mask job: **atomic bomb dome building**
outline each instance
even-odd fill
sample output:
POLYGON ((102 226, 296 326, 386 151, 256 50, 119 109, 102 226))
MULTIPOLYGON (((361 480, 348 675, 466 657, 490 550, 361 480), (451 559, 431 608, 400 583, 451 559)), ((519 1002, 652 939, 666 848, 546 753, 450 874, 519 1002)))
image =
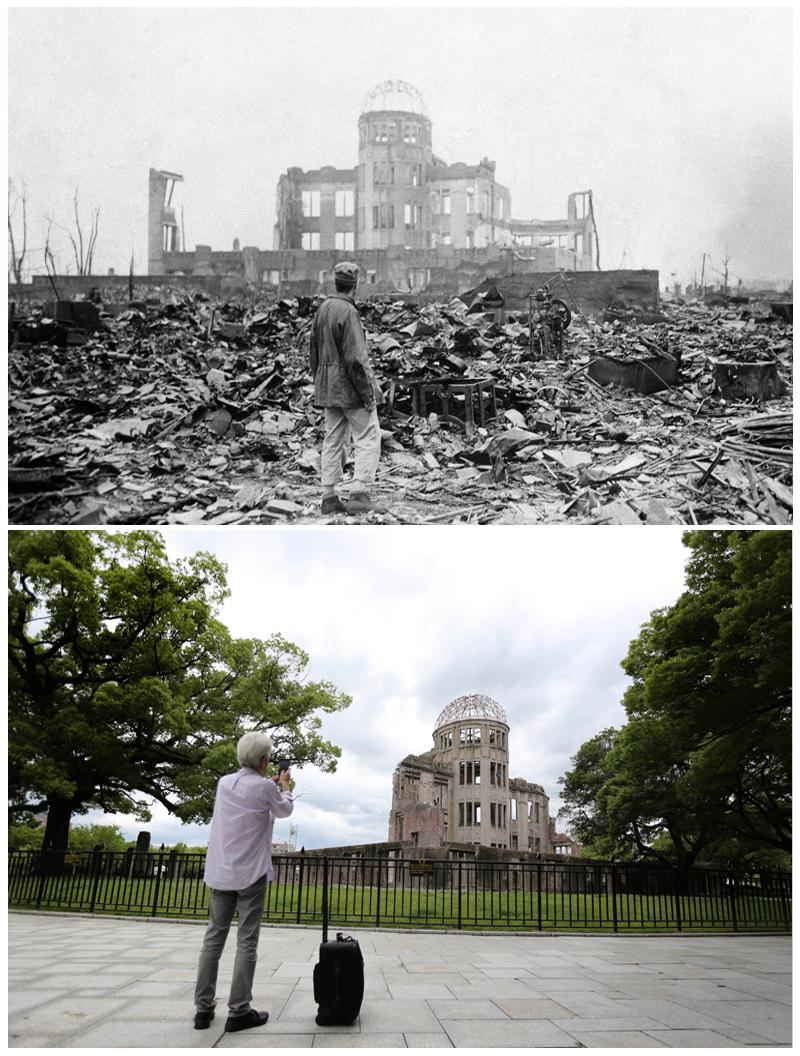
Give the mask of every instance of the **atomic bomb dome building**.
POLYGON ((453 699, 438 716, 433 733, 433 748, 421 754, 405 756, 394 771, 388 841, 436 849, 453 844, 469 844, 503 850, 578 856, 581 848, 569 837, 555 832, 555 819, 549 815, 549 797, 541 785, 509 775, 509 726, 505 711, 495 700, 482 694, 470 694, 453 699))

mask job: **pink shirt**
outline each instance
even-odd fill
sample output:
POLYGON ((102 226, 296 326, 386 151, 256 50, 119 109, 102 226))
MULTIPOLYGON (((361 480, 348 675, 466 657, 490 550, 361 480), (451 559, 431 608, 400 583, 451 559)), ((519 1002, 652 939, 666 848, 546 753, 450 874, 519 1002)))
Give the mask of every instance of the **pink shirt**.
POLYGON ((282 792, 273 780, 260 776, 255 770, 244 767, 234 774, 224 776, 218 781, 205 866, 204 880, 209 887, 221 890, 243 890, 265 874, 270 882, 273 877, 271 854, 272 821, 274 817, 287 817, 293 812, 293 798, 290 792, 282 792))

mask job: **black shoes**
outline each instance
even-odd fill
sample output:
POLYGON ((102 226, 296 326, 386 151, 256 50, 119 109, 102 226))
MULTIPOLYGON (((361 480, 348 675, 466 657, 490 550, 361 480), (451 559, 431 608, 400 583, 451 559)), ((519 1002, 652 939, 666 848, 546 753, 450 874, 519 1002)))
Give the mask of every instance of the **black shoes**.
POLYGON ((225 1032, 235 1032, 250 1028, 264 1025, 267 1021, 269 1017, 269 1012, 261 1012, 251 1009, 245 1015, 234 1017, 228 1017, 225 1027, 225 1032))
POLYGON ((214 1009, 210 1011, 197 1011, 194 1018, 194 1028, 199 1030, 208 1028, 215 1015, 214 1009))

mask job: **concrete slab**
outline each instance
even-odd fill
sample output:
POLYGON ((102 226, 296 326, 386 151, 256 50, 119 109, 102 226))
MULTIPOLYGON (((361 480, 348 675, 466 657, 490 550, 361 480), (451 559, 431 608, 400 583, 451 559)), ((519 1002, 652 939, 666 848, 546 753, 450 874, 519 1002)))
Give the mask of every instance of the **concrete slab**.
POLYGON ((744 1047, 743 1043, 734 1041, 716 1032, 709 1030, 682 1030, 678 1031, 652 1031, 648 1032, 651 1037, 664 1046, 681 1048, 738 1047, 744 1047))
POLYGON ((453 999, 447 1002, 432 999, 428 1003, 431 1009, 438 1019, 451 1021, 456 1020, 505 1020, 509 1018, 506 1013, 502 1011, 494 1001, 486 1000, 480 1000, 464 1001, 453 999))
POLYGON ((495 998, 494 1003, 509 1017, 513 1019, 552 1019, 563 1018, 565 1010, 562 1005, 548 999, 510 999, 495 998))
POLYGON ((643 1032, 637 1031, 604 1031, 592 1032, 574 1031, 570 1033, 582 1047, 613 1048, 646 1048, 665 1047, 665 1043, 643 1032))
POLYGON ((443 1020, 443 1026, 455 1047, 483 1048, 540 1047, 578 1047, 578 1042, 567 1033, 548 1021, 493 1021, 443 1020))
POLYGON ((194 1031, 191 1018, 184 1017, 180 1024, 173 1019, 151 1019, 125 1023, 125 1030, 121 1032, 121 1021, 110 1020, 91 1026, 58 1044, 68 1048, 163 1048, 165 1038, 169 1038, 170 1047, 193 1048, 210 1048, 218 1041, 223 1032, 223 1024, 217 1029, 194 1031))
POLYGON ((428 1000, 432 999, 445 1000, 455 1000, 451 991, 446 985, 426 984, 398 984, 390 983, 388 987, 391 997, 399 999, 411 999, 428 1000))
MULTIPOLYGON (((413 1001, 397 999, 367 1001, 362 1006, 360 1018, 361 1029, 363 1033, 404 1032, 412 1028, 415 1033, 434 1033, 441 1029, 439 1020, 429 1003, 423 1000, 413 1001)), ((454 1005, 456 1001, 447 1001, 448 1007, 454 1005)))
POLYGON ((404 1034, 406 1046, 410 1048, 448 1048, 453 1047, 453 1043, 443 1031, 436 1033, 408 1033, 404 1034))
POLYGON ((9 917, 9 1047, 130 1048, 328 1048, 695 1047, 788 1046, 791 1042, 791 944, 787 936, 630 936, 398 933, 355 929, 365 955, 366 993, 360 1017, 350 1028, 316 1026, 312 976, 319 943, 319 929, 264 927, 254 988, 254 1006, 272 1013, 265 1027, 230 1035, 224 1034, 225 1004, 235 950, 231 940, 220 964, 217 1018, 208 1031, 194 1031, 192 1000, 196 966, 204 928, 193 923, 12 912, 9 917))
POLYGON ((699 1010, 693 1010, 697 1014, 705 1014, 715 1022, 715 1029, 724 1030, 728 1033, 731 1026, 744 1029, 769 1041, 781 1044, 791 1044, 792 1009, 781 1003, 763 1000, 759 1001, 748 1000, 738 1003, 722 1002, 718 1005, 709 1001, 698 1002, 699 1010))
MULTIPOLYGON (((265 1040, 263 1035, 252 1037, 246 1031, 233 1034, 225 1034, 216 1045, 215 1049, 265 1048, 265 1040)), ((281 1035, 271 1034, 269 1040, 269 1048, 311 1048, 314 1044, 314 1034, 300 1035, 281 1035)))
POLYGON ((362 1034, 356 1036, 345 1037, 330 1035, 317 1037, 314 1041, 314 1048, 392 1048, 397 1047, 402 1048, 407 1047, 405 1039, 403 1034, 386 1034, 366 1035, 362 1034))
POLYGON ((646 1031, 652 1029, 658 1029, 660 1025, 658 1021, 642 1016, 637 1017, 625 1016, 621 1012, 617 1016, 599 1017, 577 1016, 569 1018, 555 1018, 551 1021, 570 1034, 578 1032, 618 1031, 646 1031))

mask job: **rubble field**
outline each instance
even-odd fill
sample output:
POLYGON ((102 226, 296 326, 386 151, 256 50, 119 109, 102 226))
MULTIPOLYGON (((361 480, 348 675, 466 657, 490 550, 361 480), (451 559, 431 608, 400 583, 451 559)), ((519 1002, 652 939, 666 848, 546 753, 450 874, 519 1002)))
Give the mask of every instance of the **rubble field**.
MULTIPOLYGON (((381 407, 382 453, 374 495, 386 510, 360 516, 360 524, 789 524, 792 518, 791 324, 760 305, 664 304, 657 320, 637 321, 633 312, 605 313, 606 322, 590 321, 574 310, 560 358, 540 358, 533 347, 526 312, 505 312, 498 323, 490 313, 457 298, 445 304, 420 305, 391 300, 359 302, 376 373, 388 401, 381 407), (751 371, 768 378, 765 399, 731 393, 724 386, 751 371)), ((316 302, 303 298, 268 302, 214 302, 202 293, 176 295, 164 288, 159 298, 78 313, 70 320, 46 304, 15 311, 9 348, 9 521, 13 524, 180 524, 357 523, 346 515, 323 518, 320 512, 321 413, 314 409, 307 353, 309 325, 316 302)))

